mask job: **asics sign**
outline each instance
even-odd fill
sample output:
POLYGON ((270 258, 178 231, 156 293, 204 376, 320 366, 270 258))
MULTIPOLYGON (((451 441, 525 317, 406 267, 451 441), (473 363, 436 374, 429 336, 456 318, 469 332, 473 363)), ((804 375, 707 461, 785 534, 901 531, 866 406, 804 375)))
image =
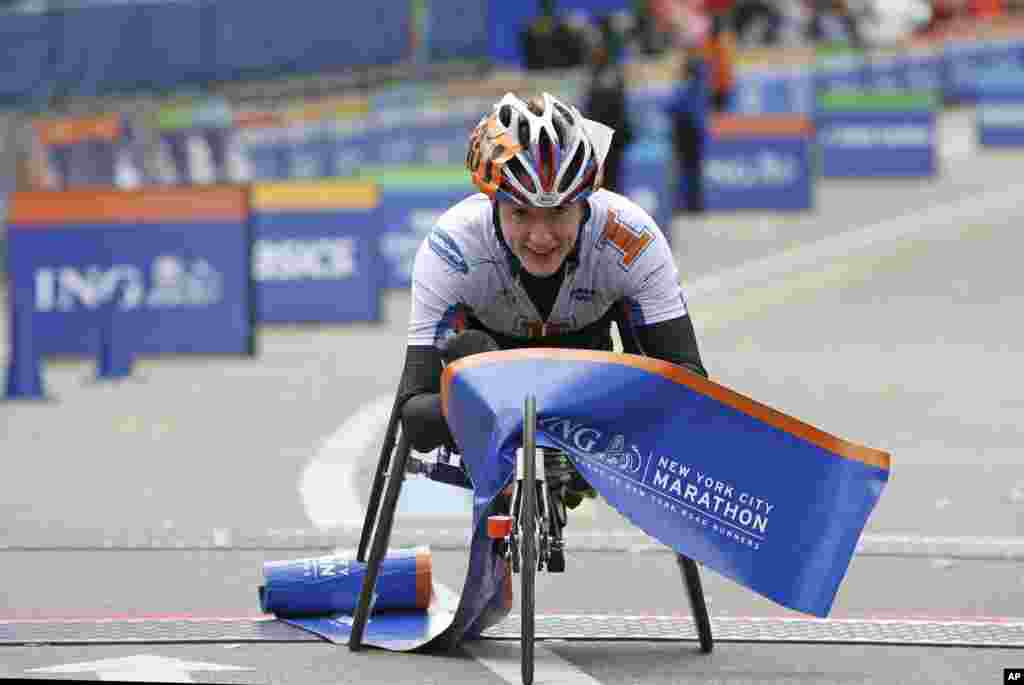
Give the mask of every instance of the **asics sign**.
POLYGON ((380 314, 380 273, 378 241, 381 223, 377 215, 377 190, 367 184, 313 182, 280 184, 256 184, 251 222, 253 243, 251 269, 256 299, 257 321, 278 323, 376 321, 380 314))
POLYGON ((253 256, 254 278, 258 281, 324 280, 339 280, 349 278, 357 274, 356 255, 356 240, 352 237, 337 237, 306 240, 292 239, 275 240, 265 239, 255 241, 253 256))

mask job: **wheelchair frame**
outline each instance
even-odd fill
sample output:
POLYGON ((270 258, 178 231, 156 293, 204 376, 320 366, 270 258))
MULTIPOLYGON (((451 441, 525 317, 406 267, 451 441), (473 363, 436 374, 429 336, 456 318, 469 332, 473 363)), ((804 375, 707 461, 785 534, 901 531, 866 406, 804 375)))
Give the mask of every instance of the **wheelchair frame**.
MULTIPOLYGON (((410 465, 411 446, 405 435, 400 433, 400 410, 397 397, 392 410, 373 481, 357 552, 357 561, 367 565, 358 603, 354 613, 348 645, 351 651, 359 651, 363 646, 363 637, 370 613, 376 583, 389 543, 399 496, 406 473, 421 473, 433 480, 464 488, 473 487, 460 467, 447 463, 430 464, 413 459, 410 465)), ((552 522, 538 520, 541 507, 549 517, 554 515, 550 506, 538 507, 538 499, 548 496, 542 465, 538 475, 537 454, 544 454, 536 447, 536 403, 533 395, 524 399, 523 446, 517 453, 513 507, 514 517, 511 550, 518 558, 512 561, 512 573, 519 572, 521 580, 522 672, 524 685, 532 685, 534 668, 533 656, 535 621, 534 593, 535 575, 539 565, 538 532, 552 522), (536 487, 522 487, 532 481, 536 487)), ((675 555, 693 615, 701 652, 710 653, 714 647, 711 625, 697 562, 683 555, 675 555)))

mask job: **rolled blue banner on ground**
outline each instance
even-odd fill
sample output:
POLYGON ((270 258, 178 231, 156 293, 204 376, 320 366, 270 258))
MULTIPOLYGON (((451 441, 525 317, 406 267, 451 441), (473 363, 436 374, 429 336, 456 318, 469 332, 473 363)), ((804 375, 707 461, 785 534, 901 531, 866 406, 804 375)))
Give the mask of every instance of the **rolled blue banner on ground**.
MULTIPOLYGON (((369 619, 363 634, 363 644, 394 651, 407 651, 431 647, 443 641, 443 637, 449 634, 453 619, 453 610, 459 598, 442 586, 436 585, 427 609, 393 610, 375 612, 369 619)), ((282 619, 288 624, 307 630, 335 644, 346 644, 350 638, 353 619, 351 612, 338 612, 328 615, 282 619)))
MULTIPOLYGON (((357 561, 351 551, 315 558, 265 562, 264 567, 264 584, 259 591, 261 609, 282 618, 323 616, 339 612, 351 613, 357 604, 365 574, 365 564, 357 561)), ((376 598, 372 610, 424 610, 429 606, 431 594, 431 563, 429 549, 425 548, 390 551, 383 561, 376 587, 376 598)))
POLYGON ((515 450, 521 443, 523 401, 528 393, 536 396, 538 412, 537 444, 565 450, 579 470, 610 504, 634 524, 663 543, 788 608, 823 617, 827 616, 860 536, 889 476, 890 455, 845 441, 672 364, 639 356, 575 350, 531 349, 473 355, 446 367, 442 381, 443 408, 481 501, 495 496, 512 476, 515 450))
POLYGON ((31 291, 19 290, 14 293, 10 303, 11 337, 11 354, 8 362, 5 398, 9 400, 20 399, 43 399, 45 395, 41 375, 41 355, 34 343, 32 322, 33 316, 31 291))
MULTIPOLYGON (((264 566, 265 584, 259 588, 260 605, 264 611, 274 613, 284 622, 311 632, 333 643, 347 643, 350 637, 354 611, 364 579, 365 565, 355 561, 354 550, 316 558, 267 562, 264 566)), ((363 635, 364 644, 394 651, 408 651, 428 646, 450 632, 458 597, 443 587, 432 584, 430 551, 426 546, 412 549, 390 551, 385 558, 378 577, 376 599, 363 635)))

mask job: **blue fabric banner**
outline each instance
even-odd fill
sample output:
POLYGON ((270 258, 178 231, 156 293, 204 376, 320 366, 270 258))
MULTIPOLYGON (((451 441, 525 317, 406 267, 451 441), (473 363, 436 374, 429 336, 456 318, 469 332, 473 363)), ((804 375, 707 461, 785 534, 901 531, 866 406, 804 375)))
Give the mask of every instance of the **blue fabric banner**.
POLYGON ((442 378, 442 406, 474 484, 477 511, 483 511, 512 477, 515 452, 521 443, 523 401, 527 394, 536 395, 538 411, 538 444, 566 451, 579 470, 610 504, 634 524, 663 543, 788 608, 822 617, 827 616, 863 529, 889 477, 889 454, 849 443, 669 363, 631 355, 566 350, 534 349, 473 355, 447 367, 442 378))
MULTIPOLYGON (((339 612, 353 613, 357 605, 367 565, 356 561, 352 549, 323 557, 264 562, 264 585, 259 588, 260 605, 262 610, 282 618, 317 616, 339 612)), ((372 610, 426 610, 430 601, 432 578, 432 568, 429 548, 391 551, 383 560, 375 589, 377 596, 372 610)))
MULTIPOLYGON (((354 550, 347 550, 323 557, 269 562, 264 564, 265 584, 258 589, 261 610, 275 615, 284 622, 304 629, 335 643, 346 643, 350 637, 354 611, 364 581, 366 564, 355 561, 354 550)), ((407 651, 425 646, 444 634, 452 624, 456 598, 443 587, 432 583, 432 563, 429 547, 389 551, 383 560, 375 591, 375 601, 363 637, 364 644, 396 651, 407 651)))

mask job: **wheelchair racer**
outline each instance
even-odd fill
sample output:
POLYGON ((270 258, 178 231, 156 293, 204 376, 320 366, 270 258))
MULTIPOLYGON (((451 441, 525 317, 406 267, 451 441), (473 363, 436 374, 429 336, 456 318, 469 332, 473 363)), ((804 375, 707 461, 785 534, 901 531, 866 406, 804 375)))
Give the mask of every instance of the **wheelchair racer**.
MULTIPOLYGON (((509 92, 482 119, 470 136, 467 165, 478 192, 444 212, 419 249, 413 266, 408 346, 397 401, 404 430, 414 448, 424 453, 442 445, 456 448, 443 414, 439 391, 443 364, 476 353, 533 346, 612 351, 611 323, 616 322, 624 350, 671 362, 706 377, 672 253, 660 228, 644 210, 622 195, 601 189, 602 165, 614 131, 546 93, 527 101, 509 92)), ((545 465, 549 481, 555 480, 567 506, 573 508, 594 491, 564 457, 559 463, 545 465)))

